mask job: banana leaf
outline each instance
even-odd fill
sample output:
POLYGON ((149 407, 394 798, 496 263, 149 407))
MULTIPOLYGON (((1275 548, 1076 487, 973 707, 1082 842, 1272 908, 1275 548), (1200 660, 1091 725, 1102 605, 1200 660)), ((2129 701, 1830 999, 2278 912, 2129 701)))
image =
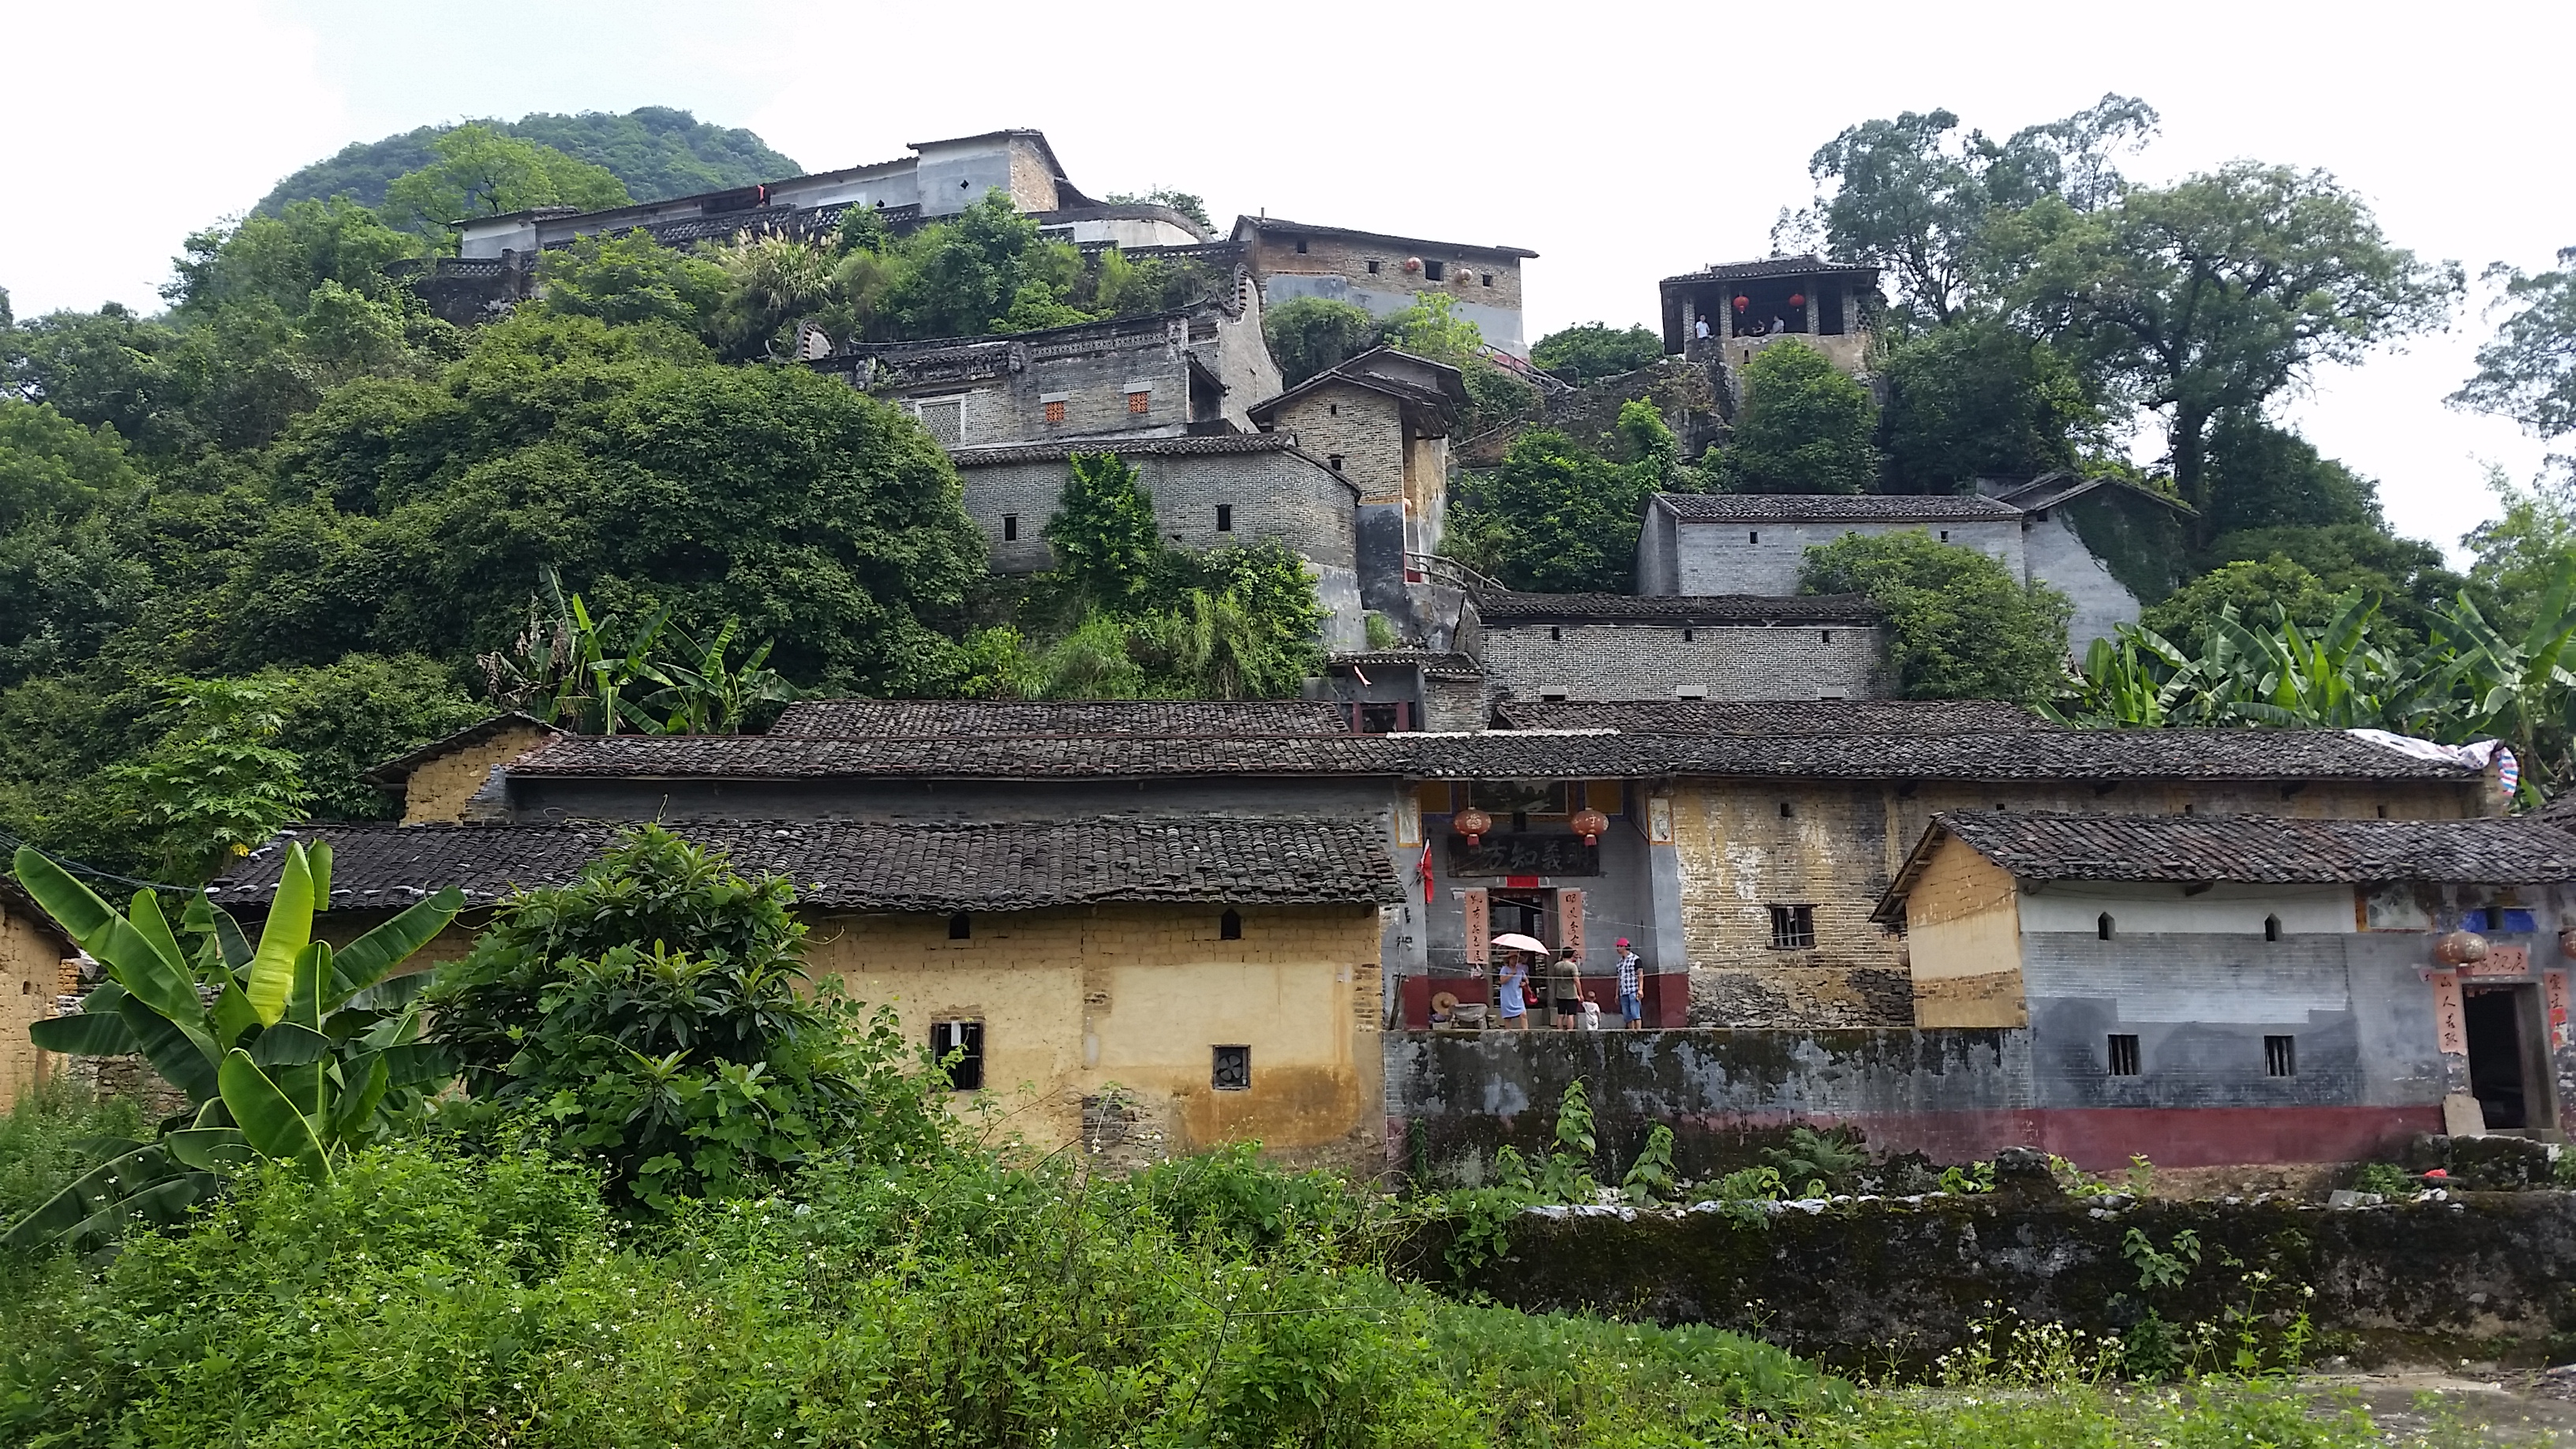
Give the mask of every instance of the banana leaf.
POLYGON ((310 1065, 320 1061, 330 1054, 332 1042, 326 1035, 296 1023, 283 1021, 264 1030, 248 1048, 252 1061, 264 1069, 310 1065))
POLYGON ((282 1020, 294 985, 296 961, 309 943, 315 904, 313 873, 303 845, 290 842, 267 917, 247 971, 245 992, 264 1026, 282 1020))
POLYGON ((85 1012, 31 1022, 28 1033, 34 1045, 42 1050, 72 1055, 114 1056, 135 1054, 141 1046, 133 1031, 113 1008, 103 1012, 85 1012))
POLYGON ((408 908, 364 934, 335 953, 327 1006, 338 1007, 382 982, 388 972, 438 935, 465 904, 462 894, 450 886, 408 908))
POLYGON ((257 1156, 238 1127, 202 1127, 181 1130, 166 1135, 163 1142, 173 1157, 184 1165, 204 1172, 223 1173, 240 1169, 256 1162, 257 1156))
MULTIPOLYGON (((211 1063, 220 1059, 193 976, 173 947, 170 955, 143 929, 139 929, 53 861, 30 848, 20 848, 13 861, 19 880, 32 897, 91 955, 103 963, 136 1004, 163 1018, 211 1063)), ((158 906, 137 906, 149 910, 149 920, 158 922, 158 906)))
POLYGON ((192 1103, 202 1103, 218 1094, 216 1067, 219 1058, 210 1055, 214 1044, 199 1025, 195 1030, 173 1021, 130 993, 119 997, 116 1009, 134 1035, 141 1054, 165 1080, 186 1093, 192 1103))
POLYGON ((263 1156, 300 1163, 317 1176, 330 1175, 327 1147, 311 1120, 277 1083, 253 1061, 249 1053, 237 1048, 226 1057, 220 1072, 223 1100, 251 1146, 263 1156))
POLYGON ((184 1177, 184 1170, 163 1145, 154 1142, 114 1157, 86 1172, 0 1233, 0 1249, 24 1249, 57 1242, 76 1242, 114 1234, 109 1230, 126 1215, 127 1206, 167 1208, 167 1202, 138 1203, 138 1199, 153 1189, 184 1177))

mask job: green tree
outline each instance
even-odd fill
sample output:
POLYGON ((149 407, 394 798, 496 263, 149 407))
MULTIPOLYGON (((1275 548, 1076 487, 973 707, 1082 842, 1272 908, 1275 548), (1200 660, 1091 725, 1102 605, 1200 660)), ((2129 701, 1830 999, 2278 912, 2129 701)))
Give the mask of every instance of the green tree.
POLYGON ((1732 492, 1862 494, 1875 483, 1879 458, 1872 441, 1876 413, 1867 390, 1814 349, 1792 340, 1763 347, 1744 370, 1745 399, 1718 473, 1732 492))
MULTIPOLYGON (((732 188, 805 173, 804 166, 767 146, 754 132, 698 122, 690 112, 664 107, 643 107, 622 115, 593 112, 574 115, 535 113, 513 121, 486 120, 476 123, 500 133, 543 144, 614 173, 636 200, 648 201, 732 188)), ((290 203, 346 196, 369 208, 382 205, 392 180, 431 165, 439 158, 433 144, 452 127, 424 127, 371 142, 352 143, 330 158, 308 165, 284 178, 254 209, 257 216, 277 215, 290 203)))
POLYGON ((2244 529, 2360 524, 2383 527, 2377 484, 2324 455, 2297 434, 2271 425, 2255 412, 2239 410, 2220 415, 2210 430, 2207 449, 2205 529, 2210 537, 2244 529))
POLYGON ((2173 470, 2180 494, 2209 520, 2215 500, 2208 462, 2211 428, 2227 412, 2256 410, 2323 364, 2355 361, 2372 346, 2439 325, 2463 285, 2456 263, 2429 264, 2387 241, 2367 206, 2324 173, 2240 161, 2165 188, 2133 188, 2089 215, 2043 203, 2031 215, 2033 263, 2017 291, 2026 311, 2127 400, 2165 414, 2173 470))
POLYGON ((1419 293, 1410 306, 1386 318, 1381 328, 1381 341, 1410 354, 1464 369, 1483 364, 1483 340, 1479 325, 1457 312, 1454 300, 1444 292, 1419 293))
POLYGON ((2509 313, 2494 336, 2476 355, 2478 371, 2450 400, 2453 405, 2509 417, 2537 436, 2551 439, 2576 430, 2576 247, 2558 252, 2559 269, 2530 276, 2500 263, 2487 269, 2484 279, 2502 285, 2498 305, 2509 313))
POLYGON ((84 426, 49 406, 0 395, 0 536, 45 517, 73 522, 87 517, 98 507, 132 492, 143 481, 118 434, 106 425, 84 426))
POLYGON ((2170 640, 2197 640, 2223 612, 2231 610, 2239 617, 2262 619, 2283 617, 2312 629, 2326 625, 2337 612, 2340 600, 2313 571, 2277 553, 2260 560, 2242 560, 2224 564, 2194 580, 2145 611, 2138 623, 2142 629, 2170 640))
POLYGON ((562 314, 594 317, 612 325, 667 323, 691 333, 712 331, 716 313, 735 283, 723 263, 664 247, 648 234, 638 231, 608 236, 583 236, 564 248, 546 250, 538 261, 544 308, 562 314))
POLYGON ((508 135, 480 123, 469 123, 437 137, 430 145, 438 160, 394 179, 386 188, 385 209, 411 231, 447 243, 451 222, 472 216, 498 215, 543 206, 568 206, 590 211, 624 205, 633 200, 624 184, 606 168, 573 158, 545 144, 508 135))
POLYGON ((418 252, 418 241, 387 226, 375 212, 341 198, 326 201, 297 201, 274 215, 256 216, 191 234, 174 266, 176 277, 163 291, 181 320, 200 320, 228 307, 263 303, 289 318, 305 314, 317 289, 327 282, 374 299, 392 291, 385 268, 418 252))
POLYGON ((463 1063, 463 1087, 478 1109, 526 1109, 562 1149, 601 1162, 618 1194, 665 1211, 685 1197, 744 1197, 829 1154, 872 1165, 937 1147, 946 1123, 919 1080, 908 1080, 890 1012, 865 1025, 835 992, 805 993, 805 927, 794 918, 795 888, 783 878, 744 879, 724 858, 648 825, 625 833, 571 885, 525 891, 504 902, 465 960, 440 969, 427 997, 435 1013, 430 1037, 463 1063))
MULTIPOLYGON (((2448 568, 2442 551, 2427 542, 2396 537, 2374 522, 2319 525, 2287 525, 2241 530, 2220 536, 2198 555, 2210 565, 2284 558, 2313 574, 2328 594, 2338 597, 2356 591, 2379 601, 2378 629, 2422 640, 2434 611, 2470 584, 2448 568)), ((2247 611, 2248 619, 2268 618, 2268 614, 2247 611)))
POLYGON ((1972 491, 1977 477, 2027 478, 2076 465, 2083 452, 2103 446, 2105 429, 2102 413, 2081 375, 2048 345, 2023 336, 1998 319, 1966 318, 1919 333, 1889 348, 1880 368, 1889 399, 1879 418, 1886 493, 1941 494, 1972 491))
POLYGON ((134 786, 143 798, 142 813, 160 841, 165 871, 191 882, 206 879, 217 865, 269 839, 282 826, 300 817, 316 796, 304 782, 302 761, 276 743, 284 724, 272 685, 244 680, 171 680, 166 687, 181 720, 141 762, 111 772, 134 786))
POLYGON ((1632 372, 1660 361, 1664 353, 1661 335, 1639 324, 1621 330, 1596 321, 1565 328, 1540 339, 1530 352, 1533 365, 1580 385, 1632 372))
POLYGON ((1444 552, 1516 589, 1539 592, 1632 592, 1637 541, 1648 496, 1664 487, 1679 450, 1651 405, 1634 399, 1621 407, 1619 430, 1627 460, 1605 458, 1552 429, 1534 428, 1516 437, 1496 471, 1471 477, 1455 498, 1444 552))
POLYGON ((1378 344, 1379 326, 1372 314, 1355 304, 1319 297, 1296 297, 1270 308, 1263 317, 1264 335, 1286 385, 1292 387, 1378 344))
POLYGON ((1919 529, 1874 536, 1854 534, 1807 550, 1801 571, 1801 591, 1810 594, 1866 594, 1885 612, 1890 635, 1889 657, 1903 698, 1989 698, 2038 703, 2056 693, 2067 659, 2068 600, 2044 584, 2020 582, 2002 564, 1974 549, 1940 543, 1919 529))
POLYGON ((984 335, 1009 313, 1024 287, 1035 285, 1050 300, 1065 299, 1084 270, 1079 253, 1068 244, 1043 238, 1035 221, 1019 213, 1007 197, 996 190, 950 220, 923 227, 899 247, 902 265, 885 280, 882 310, 901 338, 932 338, 984 335))
POLYGON ((1901 305, 1922 321, 1947 324, 1965 307, 1995 265, 1988 255, 1994 220, 2051 196, 2080 211, 2103 205, 2124 187, 2114 159, 2151 139, 2160 118, 2142 101, 2111 94, 2084 111, 2023 130, 1998 143, 1977 130, 1958 136, 1959 118, 1946 109, 1871 120, 1849 128, 1813 153, 1808 169, 1821 188, 1813 208, 1788 219, 1774 242, 1802 239, 1823 245, 1835 259, 1873 263, 1892 273, 1901 305))
POLYGON ((2474 576, 2496 602, 2492 618, 2497 629, 2519 634, 2533 625, 2536 608, 2554 577, 2576 556, 2576 475, 2545 476, 2527 488, 2517 486, 2498 469, 2489 469, 2489 483, 2498 499, 2499 515, 2464 534, 2460 542, 2475 553, 2474 576))
POLYGON ((1112 611, 1132 607, 1144 598, 1163 547, 1150 498, 1133 466, 1111 453, 1074 453, 1057 511, 1042 531, 1056 558, 1055 573, 1083 599, 1112 611))

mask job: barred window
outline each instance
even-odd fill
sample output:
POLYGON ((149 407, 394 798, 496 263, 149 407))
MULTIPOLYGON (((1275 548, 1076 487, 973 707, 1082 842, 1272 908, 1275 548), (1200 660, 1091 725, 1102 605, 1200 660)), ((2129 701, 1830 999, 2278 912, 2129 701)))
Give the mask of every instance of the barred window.
POLYGON ((984 1023, 976 1020, 947 1020, 934 1023, 932 1031, 933 1056, 942 1063, 951 1089, 957 1091, 979 1091, 984 1084, 984 1023))
POLYGON ((2132 1034, 2113 1034, 2108 1037, 2108 1075, 2134 1077, 2141 1074, 2139 1036, 2132 1034))
POLYGON ((1063 423, 1066 419, 1066 402, 1060 400, 1044 403, 1044 420, 1051 424, 1063 423))
POLYGON ((1144 415, 1150 412, 1150 391, 1139 390, 1126 393, 1127 409, 1131 415, 1144 415))
POLYGON ((1812 949, 1816 940, 1812 905, 1770 905, 1773 949, 1812 949))
POLYGON ((924 427, 942 447, 956 447, 962 443, 963 421, 963 398, 925 400, 916 405, 915 412, 924 427))
POLYGON ((2272 1077, 2292 1077, 2296 1075, 2295 1038, 2289 1035, 2267 1035, 2264 1039, 2264 1051, 2266 1074, 2272 1077))

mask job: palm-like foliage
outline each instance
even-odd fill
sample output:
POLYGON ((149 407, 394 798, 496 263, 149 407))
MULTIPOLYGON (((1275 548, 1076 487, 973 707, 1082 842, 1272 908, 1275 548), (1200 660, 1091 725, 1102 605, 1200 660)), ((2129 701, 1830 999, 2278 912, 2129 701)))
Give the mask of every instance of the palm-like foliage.
POLYGON ((2243 726, 2378 729, 2454 744, 2500 738, 2523 764, 2526 800, 2576 784, 2576 562, 2571 562, 2542 596, 2531 627, 2519 638, 2507 638, 2492 626, 2466 593, 2434 613, 2430 641, 2422 648, 2401 652, 2373 638, 2378 601, 2355 592, 2340 599, 2334 617, 2315 631, 2298 626, 2277 608, 2269 629, 2250 626, 2230 606, 2206 627, 2195 649, 2185 649, 2148 630, 2124 625, 2115 640, 2096 640, 2050 715, 2062 722, 2090 727, 2243 726))
POLYGON ((422 1021, 415 999, 425 978, 390 973, 449 923, 463 899, 453 888, 415 905, 337 951, 311 934, 317 905, 329 899, 328 845, 311 847, 290 843, 270 912, 255 947, 228 915, 197 896, 174 933, 149 889, 121 914, 46 856, 21 848, 13 863, 22 886, 109 974, 78 1014, 34 1023, 29 1034, 40 1049, 80 1055, 140 1055, 191 1104, 151 1142, 133 1143, 0 1234, 0 1246, 107 1240, 133 1220, 171 1221, 216 1189, 223 1171, 261 1158, 291 1161, 325 1177, 348 1147, 375 1137, 395 1115, 454 1074, 443 1052, 420 1043, 422 1021))

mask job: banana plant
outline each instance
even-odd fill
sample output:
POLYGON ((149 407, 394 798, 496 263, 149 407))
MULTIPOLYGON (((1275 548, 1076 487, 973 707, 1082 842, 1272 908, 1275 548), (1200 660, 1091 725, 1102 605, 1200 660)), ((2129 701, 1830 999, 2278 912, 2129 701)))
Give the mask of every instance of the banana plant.
POLYGON ((760 643, 737 668, 726 661, 740 621, 729 617, 710 642, 702 645, 680 628, 672 625, 667 632, 675 644, 695 658, 695 664, 647 662, 641 675, 665 686, 642 701, 645 708, 663 711, 662 732, 672 734, 728 734, 740 732, 750 711, 759 704, 792 701, 798 694, 791 684, 765 664, 773 643, 760 643))
POLYGON ((71 1055, 140 1055, 191 1104, 150 1141, 130 1144, 0 1234, 0 1247, 109 1241, 130 1221, 172 1222, 219 1188, 224 1173, 261 1159, 285 1161, 325 1178, 348 1148, 374 1137, 393 1114, 454 1076, 454 1065, 443 1049, 420 1042, 422 973, 393 973, 449 923, 464 902, 453 888, 421 901, 337 950, 312 936, 315 914, 329 899, 330 851, 318 842, 288 844, 277 890, 255 945, 230 916, 200 896, 190 900, 174 933, 153 891, 140 891, 122 914, 50 859, 28 848, 13 861, 20 884, 107 973, 79 1014, 37 1022, 29 1030, 36 1047, 71 1055))

